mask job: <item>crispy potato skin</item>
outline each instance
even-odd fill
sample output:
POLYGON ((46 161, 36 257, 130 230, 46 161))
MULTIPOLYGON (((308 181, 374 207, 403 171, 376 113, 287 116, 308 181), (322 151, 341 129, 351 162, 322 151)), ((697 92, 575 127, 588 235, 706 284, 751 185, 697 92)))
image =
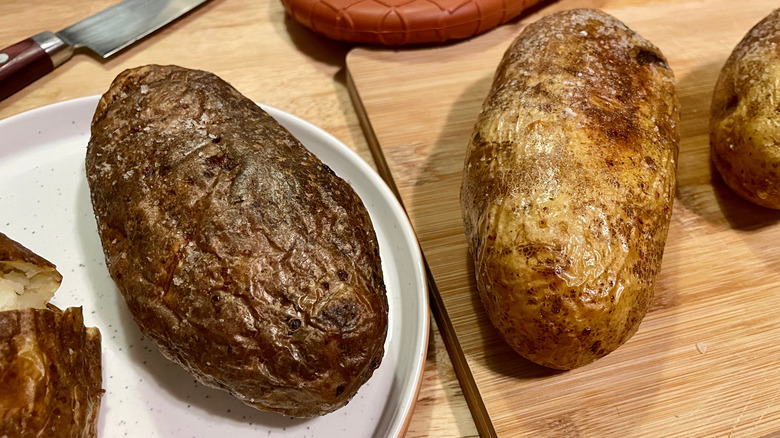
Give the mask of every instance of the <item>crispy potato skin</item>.
POLYGON ((141 331, 155 341, 165 356, 181 365, 204 384, 225 390, 252 407, 300 417, 320 415, 344 406, 379 365, 383 357, 388 308, 376 237, 369 215, 356 193, 267 113, 212 73, 171 66, 146 66, 121 73, 101 99, 94 117, 86 159, 87 178, 107 265, 141 331))
POLYGON ((61 281, 62 277, 56 270, 55 265, 11 238, 0 232, 0 261, 22 262, 37 266, 39 268, 53 271, 53 275, 61 281))
POLYGON ((777 83, 780 79, 780 9, 774 11, 751 29, 734 49, 721 71, 714 90, 711 108, 710 129, 711 157, 715 166, 726 183, 743 198, 765 207, 780 209, 780 88, 777 83))
POLYGON ((49 309, 19 309, 0 312, 0 436, 17 437, 96 437, 99 411, 102 396, 101 353, 101 335, 97 328, 84 327, 81 308, 68 308, 63 312, 51 306, 49 309))
POLYGON ((679 139, 678 127, 679 113, 673 74, 659 50, 613 17, 595 10, 572 10, 548 16, 528 26, 510 46, 500 64, 467 149, 461 194, 465 231, 474 261, 478 291, 489 318, 509 345, 526 359, 551 368, 570 369, 590 363, 616 349, 634 334, 647 311, 660 266, 672 210, 679 139))
POLYGON ((56 266, 20 243, 15 241, 3 233, 0 233, 0 311, 29 307, 44 308, 62 282, 62 275, 57 271, 56 266), (17 295, 18 292, 3 287, 2 280, 8 278, 8 273, 15 271, 25 274, 29 282, 24 287, 23 297, 17 295))

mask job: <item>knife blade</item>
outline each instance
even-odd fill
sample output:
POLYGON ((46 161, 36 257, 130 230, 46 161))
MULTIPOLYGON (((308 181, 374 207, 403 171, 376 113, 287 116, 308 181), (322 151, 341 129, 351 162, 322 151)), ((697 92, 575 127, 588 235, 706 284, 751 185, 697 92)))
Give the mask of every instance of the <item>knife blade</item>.
POLYGON ((125 0, 56 32, 44 31, 8 47, 0 51, 0 100, 4 99, 48 73, 72 57, 77 48, 87 48, 103 58, 107 58, 209 0, 125 0))

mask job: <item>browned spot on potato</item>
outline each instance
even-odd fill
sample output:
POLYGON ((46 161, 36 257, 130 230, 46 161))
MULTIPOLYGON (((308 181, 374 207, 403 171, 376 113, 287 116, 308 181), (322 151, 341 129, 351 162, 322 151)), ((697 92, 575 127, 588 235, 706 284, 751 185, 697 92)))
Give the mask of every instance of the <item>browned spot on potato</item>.
POLYGON ((640 65, 644 65, 653 63, 658 64, 663 67, 667 69, 668 65, 661 55, 655 52, 653 49, 642 48, 637 52, 636 59, 640 65))
POLYGON ((357 312, 358 308, 353 301, 336 301, 329 304, 322 313, 321 316, 322 320, 332 325, 341 329, 348 329, 354 327, 357 317, 357 312))

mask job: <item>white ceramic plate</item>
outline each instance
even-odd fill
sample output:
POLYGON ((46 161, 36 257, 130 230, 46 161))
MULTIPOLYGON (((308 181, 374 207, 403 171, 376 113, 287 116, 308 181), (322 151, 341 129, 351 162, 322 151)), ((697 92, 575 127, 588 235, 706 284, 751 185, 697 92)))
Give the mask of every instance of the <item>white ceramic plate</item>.
POLYGON ((272 108, 263 107, 357 191, 369 211, 377 233, 389 302, 389 325, 385 356, 380 367, 346 407, 323 417, 307 420, 260 412, 246 406, 228 394, 196 383, 183 369, 164 358, 150 341, 143 338, 107 271, 88 194, 84 163, 89 127, 98 97, 92 96, 47 106, 0 121, 0 230, 57 265, 64 279, 52 302, 59 307, 83 306, 86 325, 98 327, 102 334, 104 396, 100 416, 99 429, 101 437, 245 437, 280 436, 313 437, 325 436, 373 437, 398 436, 404 432, 413 408, 425 359, 428 331, 428 306, 423 266, 417 242, 403 209, 378 175, 355 153, 328 133, 294 116, 272 108))

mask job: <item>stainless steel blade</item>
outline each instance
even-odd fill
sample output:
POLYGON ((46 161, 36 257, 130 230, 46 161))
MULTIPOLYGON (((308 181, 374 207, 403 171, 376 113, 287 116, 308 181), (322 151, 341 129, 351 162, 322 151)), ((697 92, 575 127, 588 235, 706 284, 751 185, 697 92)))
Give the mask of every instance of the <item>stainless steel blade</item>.
POLYGON ((64 42, 74 47, 87 47, 102 57, 106 58, 158 29, 208 0, 125 0, 119 3, 93 15, 56 33, 64 42))

